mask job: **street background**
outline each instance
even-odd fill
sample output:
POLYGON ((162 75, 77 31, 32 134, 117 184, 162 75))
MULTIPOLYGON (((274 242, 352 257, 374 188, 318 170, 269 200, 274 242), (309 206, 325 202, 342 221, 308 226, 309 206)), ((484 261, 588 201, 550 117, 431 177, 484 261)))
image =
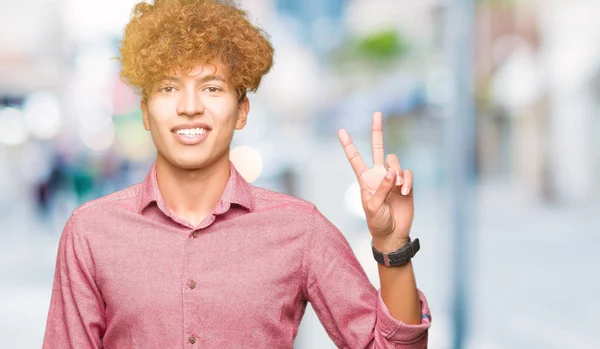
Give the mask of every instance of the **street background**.
MULTIPOLYGON (((600 342, 597 315, 600 311, 600 279, 596 270, 600 263, 600 6, 599 0, 501 0, 473 1, 472 12, 452 12, 463 0, 241 0, 254 22, 269 32, 276 51, 275 65, 256 94, 250 94, 251 110, 247 127, 234 136, 234 152, 239 170, 253 184, 311 200, 346 236, 375 286, 379 285, 354 175, 335 136, 339 127, 347 128, 366 160, 370 161, 370 124, 372 111, 383 111, 386 153, 397 153, 403 166, 414 170, 416 215, 411 236, 420 238, 422 249, 414 260, 418 286, 428 296, 433 318, 429 347, 433 349, 549 349, 596 348, 600 342), (455 22, 469 23, 470 47, 461 66, 460 38, 452 35, 455 22), (459 156, 451 130, 465 129, 468 156, 459 156), (474 114, 472 124, 453 113, 459 102, 474 114), (465 96, 453 87, 462 79, 472 84, 473 96, 465 96), (467 159, 461 191, 455 190, 455 171, 467 159), (465 322, 457 321, 456 304, 464 304, 465 322), (461 345, 455 345, 458 333, 465 335, 461 345)), ((57 245, 63 227, 72 210, 86 201, 142 181, 156 155, 151 139, 142 126, 139 98, 119 80, 116 57, 122 32, 135 0, 0 0, 0 342, 3 348, 41 348, 50 298, 57 245)), ((334 348, 313 312, 308 308, 296 340, 295 348, 334 348)))

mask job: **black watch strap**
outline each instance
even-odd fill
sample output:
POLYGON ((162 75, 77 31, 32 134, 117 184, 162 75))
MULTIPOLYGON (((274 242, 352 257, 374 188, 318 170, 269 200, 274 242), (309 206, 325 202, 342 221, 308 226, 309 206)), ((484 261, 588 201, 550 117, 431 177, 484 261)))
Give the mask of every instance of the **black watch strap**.
POLYGON ((393 252, 388 253, 384 253, 377 250, 372 243, 372 247, 373 255, 376 261, 380 264, 390 267, 396 267, 401 266, 406 264, 413 258, 420 248, 419 239, 417 238, 413 240, 409 237, 408 243, 397 250, 393 252))

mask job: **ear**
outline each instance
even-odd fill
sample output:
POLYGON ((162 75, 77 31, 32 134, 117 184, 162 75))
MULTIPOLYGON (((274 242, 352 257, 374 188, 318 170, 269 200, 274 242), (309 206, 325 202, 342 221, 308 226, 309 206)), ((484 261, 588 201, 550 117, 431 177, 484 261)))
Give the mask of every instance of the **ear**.
POLYGON ((145 129, 149 131, 150 129, 150 125, 148 113, 147 99, 145 98, 143 98, 141 102, 142 118, 144 126, 145 129))
POLYGON ((238 112, 237 119, 235 127, 236 130, 240 130, 244 128, 246 124, 250 106, 249 98, 245 97, 244 98, 238 105, 238 112))

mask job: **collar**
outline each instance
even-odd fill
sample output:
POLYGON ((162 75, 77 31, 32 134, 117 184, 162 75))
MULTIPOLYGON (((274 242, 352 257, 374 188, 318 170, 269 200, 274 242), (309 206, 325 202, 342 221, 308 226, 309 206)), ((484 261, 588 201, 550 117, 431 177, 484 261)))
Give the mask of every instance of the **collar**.
MULTIPOLYGON (((236 204, 246 208, 251 212, 254 208, 254 198, 252 192, 252 187, 239 173, 232 162, 229 160, 230 168, 230 176, 225 189, 214 212, 218 214, 224 213, 230 208, 231 204, 236 204)), ((137 197, 138 205, 138 213, 142 213, 145 208, 153 202, 156 202, 161 210, 165 211, 166 207, 163 198, 158 186, 156 172, 156 160, 152 165, 145 179, 141 184, 141 187, 137 197)))

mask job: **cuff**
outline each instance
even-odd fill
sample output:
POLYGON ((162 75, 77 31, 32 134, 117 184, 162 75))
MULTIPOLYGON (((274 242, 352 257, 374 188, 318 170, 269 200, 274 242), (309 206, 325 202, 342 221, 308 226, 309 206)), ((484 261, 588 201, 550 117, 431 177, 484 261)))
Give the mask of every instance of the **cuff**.
POLYGON ((421 306, 421 324, 416 325, 406 324, 399 320, 393 318, 389 310, 381 296, 380 290, 378 294, 377 323, 378 330, 385 338, 393 342, 402 343, 412 343, 422 338, 431 325, 432 318, 430 314, 430 310, 426 299, 423 293, 417 289, 421 306))

